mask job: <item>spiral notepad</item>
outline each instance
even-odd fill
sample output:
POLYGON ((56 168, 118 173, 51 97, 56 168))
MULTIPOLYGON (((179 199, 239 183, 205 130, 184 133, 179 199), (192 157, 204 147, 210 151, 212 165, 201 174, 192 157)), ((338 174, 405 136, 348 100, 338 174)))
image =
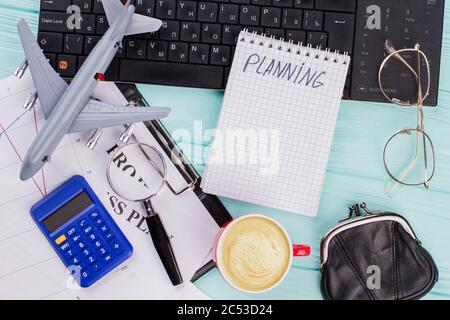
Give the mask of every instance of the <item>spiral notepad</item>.
POLYGON ((242 31, 238 38, 238 43, 229 77, 217 130, 211 150, 202 184, 205 192, 311 216, 317 214, 325 172, 350 59, 348 55, 304 46, 242 31))

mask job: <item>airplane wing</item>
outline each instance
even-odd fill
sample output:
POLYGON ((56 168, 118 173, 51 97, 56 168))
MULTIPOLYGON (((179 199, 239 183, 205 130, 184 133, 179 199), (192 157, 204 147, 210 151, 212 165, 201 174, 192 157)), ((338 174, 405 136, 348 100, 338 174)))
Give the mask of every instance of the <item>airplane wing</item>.
POLYGON ((139 107, 119 106, 115 106, 91 99, 73 123, 68 132, 69 133, 79 132, 89 130, 139 122, 153 120, 165 117, 169 114, 171 108, 159 107, 139 107))
POLYGON ((41 48, 38 45, 29 27, 24 19, 21 19, 18 24, 18 30, 27 61, 31 72, 34 84, 37 90, 39 99, 45 117, 46 119, 66 89, 68 85, 51 66, 44 55, 41 48))

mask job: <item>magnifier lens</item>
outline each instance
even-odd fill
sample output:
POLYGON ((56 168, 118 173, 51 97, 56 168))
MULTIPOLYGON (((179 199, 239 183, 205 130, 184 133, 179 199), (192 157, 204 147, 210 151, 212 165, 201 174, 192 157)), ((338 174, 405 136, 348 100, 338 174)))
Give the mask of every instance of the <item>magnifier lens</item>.
POLYGON ((110 185, 117 194, 123 198, 134 201, 141 201, 159 192, 164 184, 166 172, 166 168, 164 160, 159 152, 155 148, 145 144, 132 143, 118 149, 111 157, 108 167, 108 177, 110 185))

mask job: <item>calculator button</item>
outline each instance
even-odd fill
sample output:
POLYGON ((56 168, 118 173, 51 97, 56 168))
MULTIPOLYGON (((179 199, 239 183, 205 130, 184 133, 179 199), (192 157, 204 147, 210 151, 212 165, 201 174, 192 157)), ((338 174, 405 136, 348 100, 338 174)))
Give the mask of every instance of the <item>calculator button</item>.
POLYGON ((105 236, 104 234, 104 238, 108 241, 110 241, 114 240, 115 237, 113 233, 111 232, 107 233, 105 236))
POLYGON ((84 228, 90 225, 89 221, 86 219, 82 219, 79 224, 80 227, 83 228, 84 228))
POLYGON ((124 250, 124 249, 121 243, 116 241, 114 241, 111 245, 112 248, 116 255, 120 255, 124 250))
POLYGON ((75 227, 71 227, 67 232, 67 235, 70 236, 72 236, 75 232, 76 234, 76 230, 75 227))
POLYGON ((104 222, 103 219, 99 218, 98 217, 95 221, 94 219, 94 224, 98 226, 102 226, 104 222))
POLYGON ((77 253, 74 249, 70 249, 66 251, 65 254, 69 259, 74 257, 77 253))
POLYGON ((98 249, 104 246, 102 242, 101 241, 97 241, 93 243, 93 246, 98 249))
POLYGON ((100 231, 104 234, 108 232, 109 232, 109 228, 105 225, 104 225, 100 227, 100 231))
POLYGON ((91 267, 93 268, 91 269, 95 272, 101 269, 102 268, 102 264, 98 261, 96 262, 94 262, 91 267))
POLYGON ((101 256, 105 255, 107 252, 108 251, 104 248, 100 248, 98 251, 98 254, 101 256))
POLYGON ((59 245, 63 243, 67 240, 67 236, 66 238, 65 234, 63 234, 59 236, 55 241, 56 244, 59 245))
POLYGON ((81 258, 78 256, 76 256, 69 260, 70 265, 78 265, 76 266, 80 265, 81 261, 81 258))
POLYGON ((89 226, 88 226, 84 228, 83 229, 83 233, 87 235, 88 235, 94 231, 93 227, 89 226))
POLYGON ((77 245, 79 249, 83 250, 83 249, 87 247, 86 243, 85 243, 82 241, 80 241, 77 245))
POLYGON ((93 252, 92 251, 89 247, 87 248, 85 248, 82 252, 82 254, 86 257, 90 256, 93 252))
POLYGON ((95 219, 99 217, 99 213, 95 211, 93 212, 88 216, 92 219, 91 220, 95 221, 95 219))
POLYGON ((98 240, 98 236, 94 233, 92 233, 88 235, 88 238, 90 242, 94 242, 98 240))
POLYGON ((68 242, 67 242, 63 243, 63 244, 59 246, 62 251, 65 251, 71 248, 70 243, 68 242))
POLYGON ((86 261, 90 264, 92 264, 96 262, 96 259, 92 256, 88 256, 86 261))
POLYGON ((90 275, 90 273, 86 270, 85 270, 81 272, 81 275, 82 279, 85 279, 89 277, 90 275))
POLYGON ((72 239, 72 240, 75 244, 82 240, 82 238, 80 234, 79 233, 75 233, 77 234, 73 235, 71 239, 72 239))
POLYGON ((113 260, 113 256, 110 254, 106 254, 108 255, 103 256, 103 261, 106 263, 108 263, 112 261, 113 260))

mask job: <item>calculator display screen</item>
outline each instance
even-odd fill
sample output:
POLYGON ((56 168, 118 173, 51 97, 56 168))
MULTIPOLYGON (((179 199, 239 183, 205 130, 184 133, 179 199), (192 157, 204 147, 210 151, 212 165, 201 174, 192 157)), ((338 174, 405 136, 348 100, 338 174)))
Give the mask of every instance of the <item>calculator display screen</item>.
POLYGON ((65 223, 89 206, 93 204, 90 198, 85 192, 81 192, 76 196, 53 213, 43 220, 43 224, 45 225, 49 232, 53 232, 65 223))

